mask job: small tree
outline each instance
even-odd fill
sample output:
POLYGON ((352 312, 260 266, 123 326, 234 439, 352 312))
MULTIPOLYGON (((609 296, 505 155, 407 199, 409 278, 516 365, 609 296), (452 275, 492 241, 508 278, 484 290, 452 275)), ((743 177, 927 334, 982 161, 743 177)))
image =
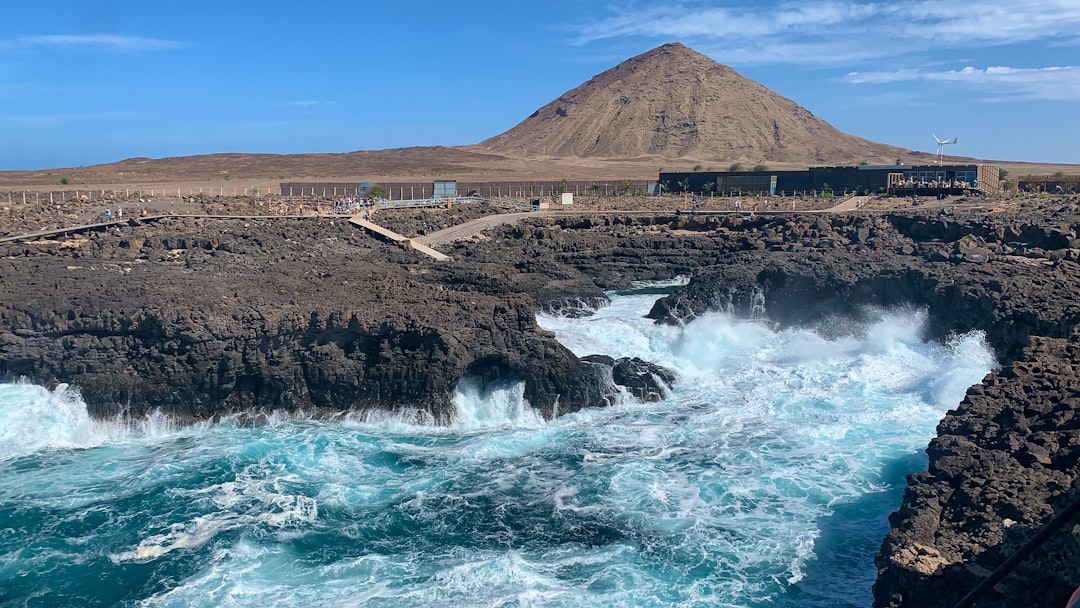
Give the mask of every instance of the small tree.
POLYGON ((383 186, 373 185, 365 190, 365 198, 378 198, 383 199, 387 198, 387 191, 383 186))
POLYGON ((769 171, 769 169, 767 165, 761 164, 757 164, 753 169, 754 172, 765 172, 769 171))
POLYGON ((66 177, 64 177, 60 179, 60 184, 65 185, 69 184, 69 179, 66 177))
POLYGON ((564 178, 559 181, 559 182, 558 186, 561 194, 567 192, 567 180, 564 178))
POLYGON ((731 172, 739 172, 743 170, 742 164, 738 162, 734 162, 729 166, 728 171, 731 172))
POLYGON ((696 172, 700 172, 703 170, 703 166, 700 164, 698 164, 693 167, 693 171, 696 172))

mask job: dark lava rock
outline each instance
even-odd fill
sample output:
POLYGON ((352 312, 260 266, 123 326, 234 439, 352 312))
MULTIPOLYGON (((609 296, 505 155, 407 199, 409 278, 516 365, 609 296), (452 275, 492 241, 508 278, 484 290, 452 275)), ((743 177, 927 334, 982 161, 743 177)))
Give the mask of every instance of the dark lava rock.
MULTIPOLYGON (((787 324, 809 324, 823 328, 865 316, 867 307, 915 306, 928 309, 928 338, 981 328, 1003 364, 942 421, 928 450, 930 470, 912 476, 877 560, 876 606, 946 607, 988 575, 1054 514, 1080 495, 1080 341, 1076 332, 1080 319, 1080 199, 1027 198, 1018 206, 1007 200, 934 210, 840 215, 729 215, 687 218, 672 214, 535 216, 441 248, 454 260, 439 264, 416 253, 379 242, 338 220, 168 220, 121 226, 84 235, 0 245, 0 370, 45 384, 68 383, 79 385, 94 416, 137 415, 159 408, 185 419, 278 409, 332 412, 351 409, 416 407, 447 421, 453 387, 466 375, 488 382, 524 380, 527 399, 547 416, 612 402, 616 383, 641 400, 662 396, 674 380, 668 371, 640 361, 576 357, 534 322, 537 310, 578 315, 604 303, 603 291, 691 275, 689 284, 657 302, 648 316, 663 323, 686 323, 709 309, 787 324)), ((1070 524, 980 600, 979 606, 1063 605, 1080 572, 1079 528, 1070 524)), ((454 210, 378 218, 415 234, 452 223, 454 210)))
POLYGON ((615 386, 620 387, 639 402, 656 402, 666 398, 678 380, 678 375, 672 370, 636 357, 614 359, 605 355, 590 355, 581 358, 583 362, 606 367, 611 383, 615 386))

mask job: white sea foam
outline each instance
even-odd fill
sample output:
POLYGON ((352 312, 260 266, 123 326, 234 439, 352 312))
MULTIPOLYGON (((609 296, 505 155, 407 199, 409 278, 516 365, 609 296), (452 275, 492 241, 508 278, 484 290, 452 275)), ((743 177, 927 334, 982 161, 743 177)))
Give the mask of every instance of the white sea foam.
POLYGON ((958 336, 943 346, 923 341, 926 312, 910 310, 881 311, 876 322, 850 328, 850 334, 828 339, 808 329, 775 330, 760 322, 741 321, 721 313, 705 313, 680 330, 655 326, 643 317, 650 303, 646 298, 619 298, 586 322, 545 316, 539 322, 579 354, 616 351, 618 356, 636 356, 675 368, 683 378, 668 406, 679 409, 681 423, 673 427, 605 426, 611 456, 591 451, 585 458, 613 472, 607 498, 625 514, 642 517, 644 527, 670 534, 691 521, 690 530, 739 529, 740 540, 733 545, 722 535, 695 539, 692 544, 723 554, 737 554, 741 568, 757 568, 778 559, 788 559, 790 583, 802 580, 819 533, 813 522, 837 506, 882 489, 877 481, 879 470, 890 458, 923 448, 937 421, 994 365, 993 356, 979 331, 958 336), (702 466, 670 467, 675 461, 694 462, 692 457, 649 463, 645 455, 649 446, 700 453, 702 466))
MULTIPOLYGON (((579 354, 636 356, 671 367, 683 377, 668 401, 581 411, 546 423, 526 404, 520 382, 486 387, 471 379, 458 385, 453 425, 429 425, 412 412, 334 420, 280 419, 258 429, 224 424, 188 429, 85 426, 77 409, 39 439, 18 437, 18 453, 60 454, 54 458, 0 460, 0 503, 28 513, 63 513, 29 529, 60 536, 65 549, 35 548, 36 537, 15 548, 0 535, 0 570, 9 563, 48 574, 45 591, 63 583, 70 562, 109 554, 119 570, 140 562, 170 573, 173 564, 198 563, 197 570, 129 603, 142 605, 427 606, 493 605, 548 606, 765 605, 808 589, 798 599, 818 608, 836 604, 829 597, 866 605, 885 513, 896 507, 880 496, 898 500, 904 473, 925 462, 920 455, 940 418, 994 363, 979 333, 964 334, 939 345, 921 339, 926 316, 916 311, 881 312, 878 320, 837 337, 708 314, 682 328, 656 326, 643 317, 654 297, 615 296, 611 305, 584 319, 540 318, 579 354), (819 563, 829 543, 845 547, 839 563, 819 563), (83 519, 94 522, 92 531, 78 528, 83 519), (65 452, 73 445, 100 449, 65 452)), ((0 413, 0 420, 13 420, 58 397, 37 387, 6 385, 5 390, 30 390, 0 413)))
POLYGON ((525 385, 523 381, 508 382, 497 382, 486 386, 474 377, 465 377, 459 381, 454 397, 455 413, 454 424, 461 427, 476 428, 503 426, 517 426, 538 427, 544 424, 543 417, 527 403, 524 397, 525 385))
POLYGON ((99 439, 96 429, 78 392, 62 384, 52 391, 25 381, 12 384, 0 384, 0 460, 23 455, 47 448, 81 448, 96 445, 99 439))
POLYGON ((317 500, 308 496, 292 494, 286 488, 303 480, 294 475, 277 476, 269 475, 260 466, 239 472, 234 481, 228 481, 191 490, 176 490, 178 495, 189 499, 196 504, 201 502, 206 505, 205 514, 195 516, 190 521, 173 523, 168 526, 168 531, 147 536, 132 550, 110 555, 113 562, 136 561, 141 562, 157 559, 173 551, 201 547, 223 532, 248 527, 262 525, 279 528, 312 523, 318 518, 317 500))

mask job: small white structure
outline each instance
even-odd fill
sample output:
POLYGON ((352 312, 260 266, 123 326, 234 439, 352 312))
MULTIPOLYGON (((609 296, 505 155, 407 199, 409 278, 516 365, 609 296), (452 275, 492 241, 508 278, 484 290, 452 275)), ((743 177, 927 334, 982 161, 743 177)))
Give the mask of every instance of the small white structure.
POLYGON ((955 137, 951 140, 943 140, 939 139, 936 135, 932 133, 933 137, 937 144, 937 164, 942 164, 944 145, 958 144, 958 139, 959 138, 955 137))
POLYGON ((564 205, 569 205, 573 204, 573 193, 561 193, 561 203, 564 205))

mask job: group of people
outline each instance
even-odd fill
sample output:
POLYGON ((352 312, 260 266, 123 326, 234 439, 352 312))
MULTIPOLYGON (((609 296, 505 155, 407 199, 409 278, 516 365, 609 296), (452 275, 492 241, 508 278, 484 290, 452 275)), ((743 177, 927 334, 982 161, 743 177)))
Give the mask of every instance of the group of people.
MULTIPOLYGON (((376 199, 355 198, 350 195, 333 201, 328 210, 324 205, 318 204, 313 205, 309 203, 307 207, 308 211, 320 215, 327 213, 335 215, 353 215, 363 212, 368 212, 376 204, 376 199)), ((295 203, 291 205, 286 201, 268 201, 268 214, 284 216, 294 214, 305 215, 305 203, 295 203)))
POLYGON ((123 211, 122 208, 118 207, 114 216, 111 209, 107 208, 104 212, 104 216, 106 221, 111 221, 115 219, 122 219, 123 215, 123 211))
POLYGON ((964 180, 955 179, 951 180, 940 180, 934 179, 928 182, 924 181, 919 181, 913 178, 901 179, 896 186, 900 188, 908 188, 931 189, 943 188, 966 189, 972 186, 964 180))
MULTIPOLYGON (((773 210, 773 205, 771 201, 766 199, 760 203, 756 201, 751 204, 750 211, 752 212, 756 212, 760 209, 767 212, 773 210)), ((732 209, 737 212, 742 211, 743 209, 743 204, 742 200, 737 198, 732 202, 732 209)))
MULTIPOLYGON (((756 201, 752 203, 749 210, 751 213, 758 212, 759 208, 765 212, 774 211, 774 204, 768 199, 765 200, 760 202, 756 201)), ((736 198, 732 203, 732 210, 736 212, 741 212, 743 209, 743 203, 742 199, 736 198)), ((699 210, 696 202, 690 209, 691 214, 697 214, 699 210)), ((793 199, 791 211, 795 211, 795 202, 793 199)), ((780 210, 778 205, 775 209, 780 210)))
POLYGON ((354 214, 359 213, 361 209, 368 210, 375 204, 375 199, 354 198, 350 195, 333 202, 331 209, 331 214, 354 214))

